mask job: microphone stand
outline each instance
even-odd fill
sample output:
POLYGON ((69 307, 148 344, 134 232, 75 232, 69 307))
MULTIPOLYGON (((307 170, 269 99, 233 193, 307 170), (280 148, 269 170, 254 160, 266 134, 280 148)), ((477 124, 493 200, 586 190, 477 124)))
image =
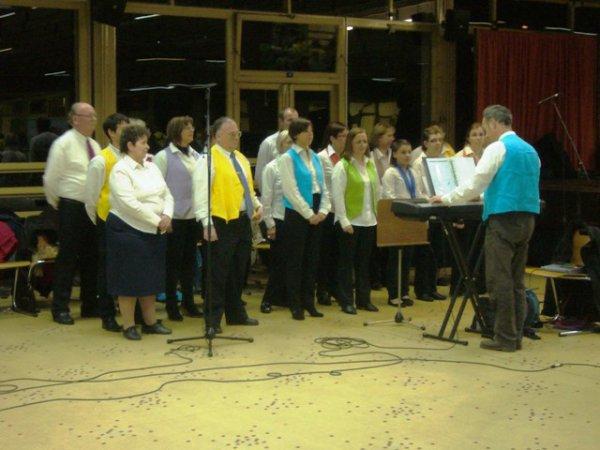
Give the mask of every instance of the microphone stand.
POLYGON ((206 110, 206 133, 207 165, 207 189, 209 220, 207 226, 207 231, 208 239, 204 243, 206 246, 206 257, 204 262, 206 265, 206 296, 205 300, 208 319, 206 323, 206 330, 204 335, 172 339, 168 339, 167 343, 181 342, 191 340, 206 339, 208 346, 208 356, 213 357, 213 340, 218 339, 250 342, 254 342, 253 338, 249 338, 226 336, 216 335, 214 323, 212 321, 212 301, 213 297, 212 282, 212 260, 211 251, 212 243, 211 238, 213 225, 211 217, 212 183, 212 158, 210 144, 210 91, 217 83, 211 83, 204 85, 196 85, 196 88, 201 88, 205 89, 206 110))
POLYGON ((569 141, 577 160, 577 164, 580 172, 586 180, 590 180, 589 175, 581 158, 580 154, 574 141, 561 114, 558 106, 556 102, 558 95, 553 95, 550 99, 556 114, 569 141))

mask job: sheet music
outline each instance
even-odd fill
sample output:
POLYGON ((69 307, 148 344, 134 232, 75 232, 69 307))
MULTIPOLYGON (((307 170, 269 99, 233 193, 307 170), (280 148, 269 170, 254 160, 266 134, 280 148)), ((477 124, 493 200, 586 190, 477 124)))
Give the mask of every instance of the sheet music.
POLYGON ((456 184, 459 185, 468 180, 474 176, 476 167, 474 159, 469 157, 456 157, 450 159, 451 163, 453 167, 456 181, 456 184))
POLYGON ((436 195, 442 196, 450 192, 457 187, 454 171, 450 159, 446 158, 426 158, 427 169, 429 174, 429 179, 433 188, 433 194, 436 195))

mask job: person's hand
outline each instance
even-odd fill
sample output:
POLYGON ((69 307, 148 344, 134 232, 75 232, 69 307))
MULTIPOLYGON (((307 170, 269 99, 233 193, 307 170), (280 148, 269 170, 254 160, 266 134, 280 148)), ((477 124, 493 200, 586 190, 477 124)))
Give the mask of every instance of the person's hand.
POLYGON ((262 218, 262 212, 263 214, 262 207, 262 206, 255 210, 253 215, 252 217, 252 221, 256 222, 260 222, 262 218))
POLYGON ((326 218, 326 215, 320 212, 317 215, 317 216, 319 219, 318 223, 319 223, 323 222, 326 218))
POLYGON ((433 204, 434 203, 442 203, 442 199, 441 196, 436 195, 431 197, 430 197, 428 201, 433 204))
POLYGON ((317 214, 313 214, 308 220, 310 225, 318 225, 320 222, 319 215, 317 214))
POLYGON ((354 232, 352 225, 348 225, 348 226, 342 228, 343 231, 348 234, 353 234, 354 232))
POLYGON ((204 240, 207 241, 214 241, 218 240, 218 238, 216 230, 214 226, 211 226, 211 229, 210 238, 208 232, 208 227, 205 227, 203 231, 204 240))
POLYGON ((275 240, 276 238, 276 227, 274 226, 272 227, 267 229, 267 237, 271 240, 275 240))
POLYGON ((158 225, 158 228, 161 233, 165 233, 171 229, 171 219, 168 215, 162 214, 158 225))

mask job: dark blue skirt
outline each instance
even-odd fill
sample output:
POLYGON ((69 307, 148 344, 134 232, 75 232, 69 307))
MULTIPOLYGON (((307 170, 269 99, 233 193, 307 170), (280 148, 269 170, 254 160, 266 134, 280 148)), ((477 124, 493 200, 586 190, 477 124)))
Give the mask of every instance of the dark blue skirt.
POLYGON ((145 233, 132 227, 113 214, 109 214, 106 225, 107 265, 107 282, 108 294, 116 296, 123 296, 140 297, 154 295, 165 291, 165 265, 166 235, 145 233))

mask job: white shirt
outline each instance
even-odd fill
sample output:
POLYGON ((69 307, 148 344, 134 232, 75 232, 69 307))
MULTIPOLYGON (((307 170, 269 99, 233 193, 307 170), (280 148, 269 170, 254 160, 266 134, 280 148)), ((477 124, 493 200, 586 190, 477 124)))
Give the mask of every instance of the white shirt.
MULTIPOLYGON (((336 153, 334 149, 331 145, 327 145, 329 146, 317 154, 320 159, 323 167, 325 181, 327 185, 328 190, 331 195, 332 189, 332 177, 334 166, 330 156, 336 153)), ((334 212, 335 207, 332 201, 330 212, 334 212)))
MULTIPOLYGON (((294 162, 289 154, 284 153, 278 160, 283 192, 284 196, 288 199, 295 211, 302 215, 307 220, 314 214, 312 206, 308 204, 302 196, 298 188, 294 170, 294 162)), ((322 192, 318 183, 316 171, 312 163, 312 155, 315 153, 311 150, 307 151, 295 144, 291 148, 300 155, 312 175, 312 194, 321 193, 321 199, 318 213, 319 212, 325 215, 329 213, 331 206, 330 194, 326 183, 324 183, 322 192)))
MULTIPOLYGON (((153 161, 160 171, 165 179, 167 174, 168 162, 167 151, 171 151, 177 158, 178 156, 192 178, 201 155, 190 146, 187 155, 182 152, 171 142, 168 147, 160 151, 153 157, 153 161)), ((191 219, 195 218, 193 208, 191 208, 183 219, 191 219)))
MULTIPOLYGON (((97 205, 100 194, 104 183, 106 167, 106 159, 99 154, 90 161, 88 168, 86 185, 85 190, 85 205, 88 216, 94 224, 96 223, 97 205)), ((119 149, 118 149, 111 144, 108 147, 119 161, 122 155, 119 149)))
MULTIPOLYGON (((193 191, 193 209, 196 220, 201 221, 204 226, 208 225, 210 219, 210 215, 208 209, 208 168, 206 155, 202 153, 192 177, 193 191)), ((216 143, 214 146, 227 160, 235 170, 233 163, 230 156, 232 154, 216 143)), ((258 200, 254 191, 250 192, 254 210, 261 208, 262 204, 258 200)), ((214 163, 211 167, 211 188, 214 183, 215 173, 214 163)), ((243 195, 239 211, 245 211, 246 207, 243 195)), ((243 167, 240 161, 240 165, 243 167)))
POLYGON ((86 140, 88 139, 96 156, 101 149, 98 143, 92 139, 85 136, 74 129, 71 129, 55 140, 49 152, 43 179, 45 195, 48 203, 56 209, 58 205, 60 197, 78 201, 85 202, 85 191, 89 158, 86 140))
POLYGON ((489 185, 505 160, 506 148, 501 139, 507 135, 516 134, 512 131, 507 131, 500 136, 498 140, 489 145, 484 151, 482 157, 477 164, 474 176, 468 180, 464 181, 461 185, 442 197, 442 202, 447 204, 468 201, 481 195, 489 185))
POLYGON ((391 148, 387 149, 385 155, 379 148, 375 148, 373 152, 373 158, 378 174, 380 180, 381 180, 386 170, 390 167, 392 154, 391 148))
POLYGON ((261 202, 263 206, 263 219, 267 228, 271 228, 275 226, 274 219, 283 220, 285 215, 285 207, 283 203, 283 194, 281 178, 279 169, 278 158, 267 164, 263 172, 262 179, 261 202))
POLYGON ((162 214, 173 217, 174 202, 169 190, 158 168, 152 162, 144 161, 143 165, 136 162, 129 155, 125 155, 113 168, 109 180, 110 194, 109 199, 111 206, 110 212, 118 217, 132 227, 146 233, 155 234, 162 214))
MULTIPOLYGON (((386 170, 382 180, 382 197, 388 199, 411 199, 410 191, 408 189, 404 180, 397 167, 393 166, 386 170)), ((426 198, 426 196, 423 184, 416 175, 413 169, 409 168, 413 175, 415 182, 415 190, 416 198, 426 198)))
POLYGON ((350 220, 347 216, 346 211, 345 196, 347 184, 347 175, 344 164, 340 163, 335 166, 332 177, 332 197, 335 208, 335 222, 339 221, 342 229, 350 225, 368 227, 377 225, 376 212, 373 208, 373 202, 376 206, 380 196, 380 192, 379 181, 376 185, 375 190, 375 199, 372 199, 371 184, 366 167, 369 158, 365 158, 365 166, 359 165, 353 157, 351 163, 356 167, 360 174, 364 185, 363 206, 360 215, 350 220))
POLYGON ((260 146, 258 151, 255 169, 255 177, 254 184, 257 189, 261 190, 262 172, 268 163, 277 158, 278 154, 277 145, 276 141, 279 134, 279 131, 278 131, 264 139, 260 146))

